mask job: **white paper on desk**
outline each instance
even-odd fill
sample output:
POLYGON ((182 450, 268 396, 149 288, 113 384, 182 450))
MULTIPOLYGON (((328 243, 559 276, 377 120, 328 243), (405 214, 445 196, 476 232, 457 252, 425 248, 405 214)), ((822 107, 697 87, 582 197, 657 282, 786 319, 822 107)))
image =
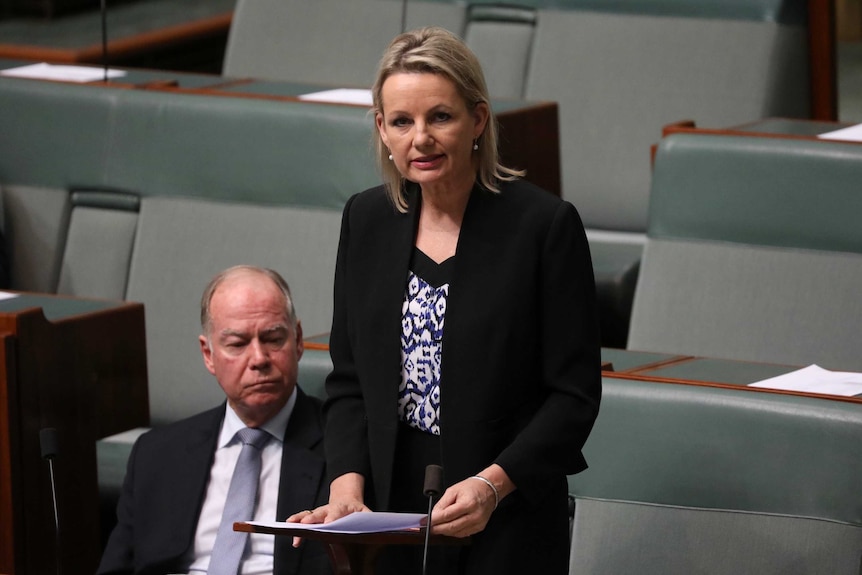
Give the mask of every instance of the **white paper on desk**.
POLYGON ((366 89, 349 89, 344 88, 321 91, 298 96, 302 100, 337 103, 348 104, 354 104, 366 106, 372 106, 372 100, 371 91, 366 89))
POLYGON ((827 394, 850 397, 862 394, 862 373, 852 372, 842 372, 826 370, 816 365, 810 366, 782 375, 749 384, 750 387, 767 388, 792 391, 827 394))
MULTIPOLYGON (((84 66, 58 65, 43 63, 39 63, 4 70, 0 71, 0 75, 15 77, 67 81, 83 83, 104 79, 105 72, 103 68, 84 66)), ((108 78, 115 78, 125 76, 127 72, 110 68, 107 72, 108 78)))
POLYGON ((301 529, 311 531, 351 534, 389 532, 396 531, 417 530, 420 526, 420 520, 427 515, 416 513, 373 512, 355 512, 332 522, 324 524, 308 524, 277 522, 268 522, 252 521, 246 522, 251 525, 270 528, 282 528, 301 529))
POLYGON ((862 142, 862 124, 858 124, 856 125, 836 130, 818 135, 818 138, 834 140, 846 140, 862 142))
POLYGON ((14 298, 19 297, 19 294, 0 291, 0 301, 14 298))

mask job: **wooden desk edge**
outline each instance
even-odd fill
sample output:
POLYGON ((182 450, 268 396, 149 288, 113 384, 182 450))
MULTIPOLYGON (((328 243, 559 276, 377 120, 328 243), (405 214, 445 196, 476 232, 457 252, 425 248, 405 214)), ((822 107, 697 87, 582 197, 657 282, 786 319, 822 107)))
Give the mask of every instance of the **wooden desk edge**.
POLYGON ((862 397, 851 397, 828 394, 777 389, 757 387, 752 387, 746 384, 737 384, 679 378, 664 377, 637 373, 615 372, 603 372, 603 377, 663 384, 670 384, 717 388, 747 392, 786 395, 858 404, 862 404, 862 397))

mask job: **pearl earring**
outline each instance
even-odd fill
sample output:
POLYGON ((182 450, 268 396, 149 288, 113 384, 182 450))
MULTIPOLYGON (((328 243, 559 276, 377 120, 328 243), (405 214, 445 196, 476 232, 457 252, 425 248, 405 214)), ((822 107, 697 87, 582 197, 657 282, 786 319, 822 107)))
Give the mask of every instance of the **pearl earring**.
POLYGON ((388 158, 391 162, 393 159, 393 155, 391 153, 388 156, 388 158))
POLYGON ((472 149, 475 151, 479 149, 478 140, 474 140, 474 143, 472 149))

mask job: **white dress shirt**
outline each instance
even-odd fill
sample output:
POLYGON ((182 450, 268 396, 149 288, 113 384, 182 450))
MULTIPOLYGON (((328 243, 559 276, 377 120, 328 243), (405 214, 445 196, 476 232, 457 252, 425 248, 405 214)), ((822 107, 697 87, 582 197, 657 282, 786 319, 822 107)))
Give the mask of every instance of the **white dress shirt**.
MULTIPOLYGON (((217 535, 231 480, 242 446, 235 433, 246 426, 231 408, 227 405, 207 488, 197 526, 189 571, 189 575, 202 575, 207 571, 213 546, 217 535)), ((295 389, 287 403, 278 414, 261 427, 272 436, 262 450, 261 473, 253 521, 275 521, 276 515, 284 433, 296 401, 295 389)), ((240 567, 240 575, 254 575, 271 574, 273 570, 274 535, 260 534, 250 534, 250 551, 244 557, 240 567)))

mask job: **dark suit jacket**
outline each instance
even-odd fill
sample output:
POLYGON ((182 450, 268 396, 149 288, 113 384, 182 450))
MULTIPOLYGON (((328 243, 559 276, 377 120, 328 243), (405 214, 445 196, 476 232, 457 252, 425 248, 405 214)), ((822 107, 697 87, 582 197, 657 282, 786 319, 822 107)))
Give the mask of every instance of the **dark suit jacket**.
MULTIPOLYGON (((163 574, 177 572, 181 567, 180 562, 193 547, 193 539, 203 501, 225 407, 221 406, 161 428, 155 428, 139 438, 131 453, 117 512, 118 522, 106 546, 98 573, 163 574)), ((285 432, 278 502, 275 520, 283 520, 293 513, 325 503, 328 498, 319 400, 309 397, 297 388, 298 395, 294 409, 285 432)), ((307 541, 298 550, 291 547, 292 537, 276 537, 274 553, 275 575, 330 573, 328 556, 321 545, 307 541)))
MULTIPOLYGON (((542 556, 544 545, 551 545, 555 559, 550 571, 527 567, 534 572, 559 572, 565 568, 567 543, 566 476, 587 467, 581 452, 598 412, 601 391, 599 338, 592 267, 583 226, 574 207, 525 181, 504 183, 498 195, 477 186, 472 192, 462 224, 447 305, 442 346, 440 421, 444 483, 453 484, 497 461, 519 488, 494 514, 485 534, 493 534, 498 549, 530 547, 529 538, 510 527, 516 523, 527 524, 539 546, 528 551, 531 556, 542 556)), ((351 471, 362 473, 373 485, 372 505, 384 510, 388 503, 398 421, 396 408, 400 369, 400 314, 421 204, 420 191, 414 186, 409 193, 407 214, 396 212, 380 186, 353 197, 345 207, 336 270, 334 318, 329 344, 334 368, 327 380, 326 441, 330 479, 351 471)), ((518 563, 508 552, 500 554, 501 573, 514 572, 518 563)), ((471 554, 482 554, 475 543, 471 554)))

